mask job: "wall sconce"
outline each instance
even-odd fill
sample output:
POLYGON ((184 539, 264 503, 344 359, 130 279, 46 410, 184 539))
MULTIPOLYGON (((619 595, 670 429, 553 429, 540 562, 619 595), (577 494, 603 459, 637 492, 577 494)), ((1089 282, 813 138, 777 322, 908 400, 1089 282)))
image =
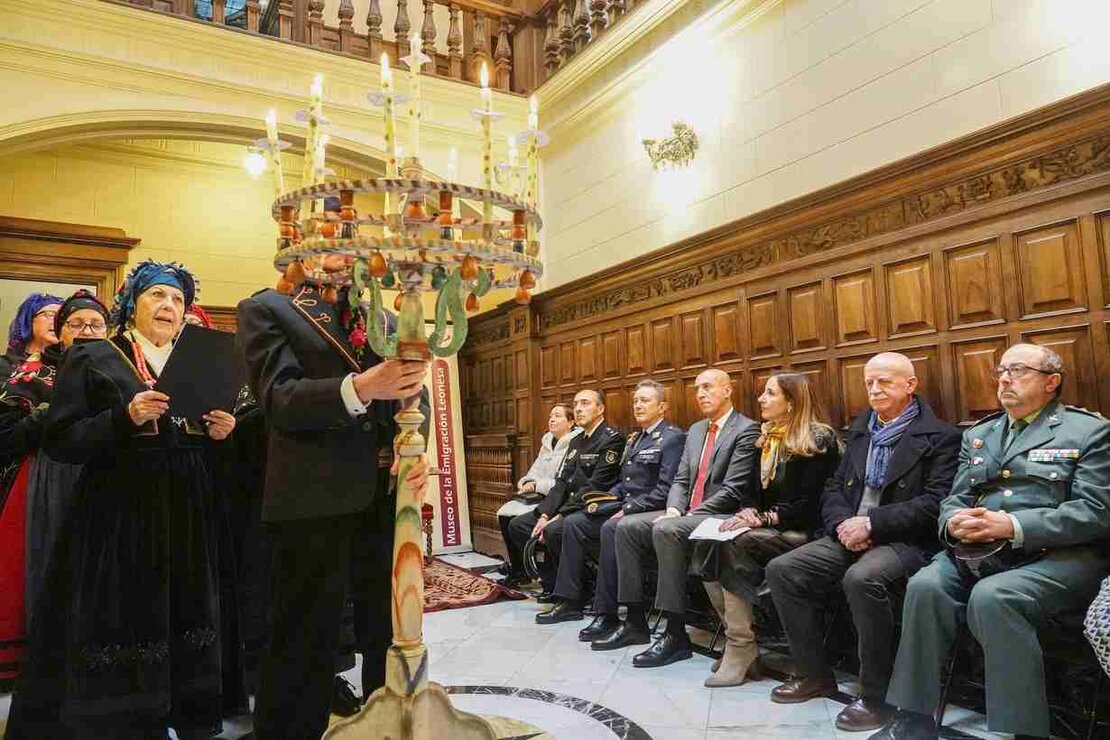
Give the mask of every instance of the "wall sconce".
POLYGON ((699 145, 699 140, 695 131, 686 123, 679 121, 672 124, 673 135, 660 140, 650 139, 643 139, 642 142, 654 168, 686 166, 694 159, 699 145))
POLYGON ((242 162, 245 169, 252 178, 257 180, 263 172, 267 169, 268 165, 266 158, 258 148, 250 147, 248 152, 244 157, 242 162))

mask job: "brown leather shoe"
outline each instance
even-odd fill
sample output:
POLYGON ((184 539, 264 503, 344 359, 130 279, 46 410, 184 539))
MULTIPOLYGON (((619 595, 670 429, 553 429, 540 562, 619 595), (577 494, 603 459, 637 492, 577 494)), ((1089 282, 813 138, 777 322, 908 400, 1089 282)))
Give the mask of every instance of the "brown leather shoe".
POLYGON ((771 690, 771 700, 776 703, 785 704, 801 703, 817 697, 830 697, 838 692, 839 688, 833 676, 819 678, 809 677, 801 678, 793 677, 771 690))
POLYGON ((837 715, 835 724, 838 729, 850 732, 857 732, 873 730, 882 727, 894 717, 895 708, 878 699, 869 699, 861 697, 847 706, 837 715))

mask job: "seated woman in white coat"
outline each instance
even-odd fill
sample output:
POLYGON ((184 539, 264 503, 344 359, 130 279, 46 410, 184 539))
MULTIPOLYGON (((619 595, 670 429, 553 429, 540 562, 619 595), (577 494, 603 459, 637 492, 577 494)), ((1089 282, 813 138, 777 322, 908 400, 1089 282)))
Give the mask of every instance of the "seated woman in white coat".
POLYGON ((573 410, 566 404, 555 404, 550 410, 547 433, 543 436, 537 457, 526 474, 518 482, 516 495, 502 506, 497 513, 499 523, 509 556, 508 571, 504 584, 512 588, 527 581, 523 565, 523 553, 513 543, 508 534, 508 525, 513 517, 533 510, 553 486, 571 440, 581 433, 581 429, 574 426, 573 410))

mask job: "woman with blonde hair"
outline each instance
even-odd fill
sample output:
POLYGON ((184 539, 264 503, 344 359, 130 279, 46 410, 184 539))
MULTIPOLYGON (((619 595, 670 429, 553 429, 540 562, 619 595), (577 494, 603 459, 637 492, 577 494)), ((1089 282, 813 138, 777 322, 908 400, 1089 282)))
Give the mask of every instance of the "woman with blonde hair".
POLYGON ((721 617, 726 639, 724 655, 704 684, 709 687, 742 685, 748 675, 758 676, 758 650, 752 626, 752 606, 769 560, 806 542, 820 526, 819 499, 826 479, 836 470, 840 456, 840 443, 834 430, 823 421, 807 376, 796 373, 780 373, 769 378, 758 400, 763 421, 762 432, 756 444, 760 451, 760 482, 757 507, 743 509, 720 524, 720 531, 742 530, 738 536, 728 542, 700 541, 695 546, 691 568, 702 580, 711 601, 721 617))

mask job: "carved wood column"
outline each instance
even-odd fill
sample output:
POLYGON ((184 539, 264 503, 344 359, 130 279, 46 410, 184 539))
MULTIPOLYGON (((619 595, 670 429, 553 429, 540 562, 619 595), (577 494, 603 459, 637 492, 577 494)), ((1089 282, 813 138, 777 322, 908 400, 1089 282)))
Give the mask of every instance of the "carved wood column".
POLYGON ((591 32, 591 38, 596 39, 599 34, 606 28, 608 20, 606 13, 608 4, 608 0, 588 0, 589 4, 589 21, 591 32))
POLYGON ((607 11, 608 13, 608 26, 611 27, 616 22, 617 18, 625 13, 625 0, 609 0, 607 11))
POLYGON ((366 22, 368 27, 368 55, 372 61, 378 62, 383 51, 381 27, 383 19, 379 0, 370 0, 366 22))
POLYGON ((293 0, 279 0, 278 18, 279 37, 288 40, 293 40, 293 18, 294 14, 293 7, 293 0))
POLYGON ((536 330, 538 323, 530 305, 514 305, 508 312, 510 346, 511 352, 507 360, 511 363, 506 374, 513 391, 513 405, 511 431, 515 437, 513 454, 514 472, 514 480, 527 470, 535 456, 538 431, 546 428, 546 420, 541 409, 539 367, 539 341, 536 330))
POLYGON ((246 14, 246 30, 250 32, 257 33, 259 29, 260 7, 259 0, 246 0, 245 10, 246 14))
MULTIPOLYGON (((489 46, 489 39, 486 14, 480 10, 475 12, 471 58, 469 62, 470 81, 477 83, 480 79, 480 71, 483 61, 492 68, 489 46)), ((490 73, 495 71, 491 68, 490 73)))
POLYGON ((172 0, 172 13, 192 17, 194 14, 194 0, 172 0))
POLYGON ((223 25, 226 19, 226 0, 212 0, 212 21, 214 24, 223 25))
POLYGON ((575 50, 573 20, 573 16, 575 4, 575 0, 563 0, 560 9, 560 26, 559 31, 561 56, 564 63, 574 54, 575 50))
POLYGON ((399 68, 408 69, 408 65, 401 60, 410 54, 410 41, 411 23, 408 14, 407 0, 397 0, 397 14, 394 27, 395 36, 395 40, 397 48, 397 60, 395 60, 395 66, 399 68))
POLYGON ((307 37, 306 42, 311 45, 318 47, 322 45, 323 35, 323 12, 325 4, 324 0, 310 0, 309 5, 309 12, 307 24, 307 37))
POLYGON ((556 72, 561 62, 557 23, 559 10, 556 6, 547 14, 544 47, 544 66, 548 79, 556 72))
POLYGON ((574 42, 575 52, 580 51, 590 42, 590 33, 589 28, 590 18, 587 6, 590 0, 575 0, 575 14, 573 19, 574 27, 574 42))
POLYGON ((437 32, 434 17, 435 0, 423 0, 424 10, 423 24, 421 29, 422 51, 430 60, 422 66, 422 73, 433 75, 437 74, 436 61, 437 54, 436 50, 437 32))
POLYGON ((353 45, 354 32, 353 28, 354 6, 352 0, 341 0, 338 10, 339 28, 339 50, 342 52, 350 52, 353 45))
POLYGON ((494 53, 496 72, 494 83, 495 87, 506 92, 510 90, 512 73, 511 66, 511 58, 512 54, 509 39, 511 28, 508 18, 502 16, 500 20, 498 39, 494 53))
POLYGON ((463 36, 460 25, 460 11, 458 5, 452 4, 449 7, 449 28, 447 37, 448 59, 448 74, 452 79, 462 79, 463 59, 463 36))

